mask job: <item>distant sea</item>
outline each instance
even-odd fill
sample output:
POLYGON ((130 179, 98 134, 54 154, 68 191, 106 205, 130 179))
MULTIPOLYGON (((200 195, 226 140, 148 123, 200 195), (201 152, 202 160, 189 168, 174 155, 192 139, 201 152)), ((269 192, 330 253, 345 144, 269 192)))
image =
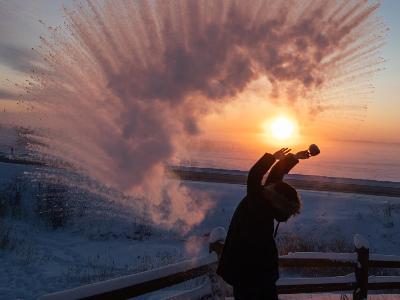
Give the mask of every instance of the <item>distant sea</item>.
MULTIPOLYGON (((290 172, 294 174, 315 175, 346 178, 363 179, 400 182, 400 143, 353 142, 351 141, 331 141, 319 144, 321 151, 320 155, 301 162, 290 172)), ((275 148, 265 149, 245 150, 230 144, 226 144, 208 143, 207 145, 191 151, 186 158, 179 161, 179 165, 242 170, 248 170, 264 152, 274 152, 275 148)), ((303 149, 294 149, 297 151, 303 149)))

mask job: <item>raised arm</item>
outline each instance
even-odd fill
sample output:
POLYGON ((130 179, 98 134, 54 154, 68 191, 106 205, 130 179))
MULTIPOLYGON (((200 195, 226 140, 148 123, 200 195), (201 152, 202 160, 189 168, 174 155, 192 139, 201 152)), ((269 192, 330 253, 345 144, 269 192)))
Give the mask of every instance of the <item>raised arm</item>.
POLYGON ((284 155, 290 151, 290 149, 283 148, 273 154, 265 153, 255 164, 250 170, 248 175, 247 182, 247 193, 249 194, 256 193, 262 186, 262 179, 263 177, 274 163, 275 163, 276 159, 281 159, 284 155))
POLYGON ((247 183, 247 193, 250 194, 255 193, 260 186, 261 186, 261 182, 263 177, 274 163, 276 160, 272 154, 266 153, 253 165, 248 174, 247 183))
POLYGON ((266 180, 265 185, 267 185, 279 181, 283 180, 283 178, 299 161, 296 155, 289 153, 277 163, 274 165, 269 174, 266 180))
POLYGON ((266 182, 265 180, 265 185, 266 185, 279 181, 281 181, 285 175, 289 173, 289 172, 294 166, 298 164, 300 158, 301 159, 306 159, 310 158, 310 154, 306 149, 305 151, 301 151, 294 154, 290 153, 288 154, 277 162, 273 167, 269 173, 266 182))

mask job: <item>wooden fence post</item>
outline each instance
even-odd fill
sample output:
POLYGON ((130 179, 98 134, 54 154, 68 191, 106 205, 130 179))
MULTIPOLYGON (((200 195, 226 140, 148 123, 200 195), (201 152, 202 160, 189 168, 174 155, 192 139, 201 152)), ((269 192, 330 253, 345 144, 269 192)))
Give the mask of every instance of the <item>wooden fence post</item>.
MULTIPOLYGON (((221 257, 225 239, 226 235, 226 230, 222 227, 217 227, 212 230, 210 234, 209 241, 209 252, 215 252, 217 255, 219 261, 221 257)), ((217 265, 210 270, 209 275, 213 295, 213 299, 224 299, 226 292, 226 285, 220 277, 216 273, 217 265)))
POLYGON ((369 244, 367 240, 360 234, 356 234, 354 237, 355 250, 357 254, 357 263, 355 267, 356 287, 353 293, 353 300, 362 300, 367 299, 368 289, 368 275, 369 253, 369 244))
POLYGON ((214 252, 217 254, 219 260, 221 256, 223 248, 226 235, 226 230, 222 227, 215 227, 211 232, 209 238, 209 253, 214 252))

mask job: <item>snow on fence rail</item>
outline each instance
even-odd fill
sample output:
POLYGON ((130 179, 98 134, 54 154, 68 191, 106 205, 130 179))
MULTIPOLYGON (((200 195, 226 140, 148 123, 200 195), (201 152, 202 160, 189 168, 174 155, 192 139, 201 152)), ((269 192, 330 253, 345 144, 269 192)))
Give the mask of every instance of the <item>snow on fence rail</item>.
MULTIPOLYGON (((168 299, 199 299, 206 296, 230 296, 231 291, 228 287, 221 285, 221 280, 214 272, 223 247, 224 237, 224 230, 220 227, 213 230, 210 236, 209 255, 204 257, 185 261, 164 267, 137 274, 125 276, 72 289, 42 296, 39 300, 88 299, 126 299, 152 292, 201 276, 208 275, 209 283, 188 291, 182 291, 168 299)), ((392 255, 369 254, 368 244, 357 234, 354 240, 356 253, 348 253, 298 252, 280 256, 280 267, 330 267, 344 266, 353 267, 355 272, 345 276, 306 278, 282 278, 277 281, 278 292, 282 294, 291 294, 342 291, 353 291, 353 300, 366 299, 368 290, 400 289, 400 276, 368 276, 368 267, 400 268, 400 257, 392 255)))
POLYGON ((39 299, 46 300, 55 299, 59 300, 84 299, 125 299, 144 294, 186 281, 209 273, 212 266, 216 264, 218 260, 215 251, 207 256, 184 261, 178 263, 144 272, 95 283, 52 294, 44 295, 39 299))

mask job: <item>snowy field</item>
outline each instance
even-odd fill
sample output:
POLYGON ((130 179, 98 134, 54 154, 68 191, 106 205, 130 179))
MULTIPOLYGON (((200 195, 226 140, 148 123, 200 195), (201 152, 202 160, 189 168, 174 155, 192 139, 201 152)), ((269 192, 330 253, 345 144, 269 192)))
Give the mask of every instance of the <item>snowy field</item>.
MULTIPOLYGON (((0 224, 2 232, 6 232, 11 246, 0 248, 0 262, 2 269, 0 276, 0 299, 34 299, 41 295, 123 275, 136 273, 177 262, 184 259, 206 254, 208 250, 208 234, 214 227, 221 226, 228 227, 233 211, 245 194, 245 186, 228 184, 195 182, 183 182, 194 191, 206 191, 214 204, 202 223, 192 229, 186 237, 150 230, 141 235, 134 234, 134 221, 126 218, 118 218, 116 213, 103 214, 95 217, 89 214, 77 222, 55 230, 37 224, 28 218, 6 216, 0 224)), ((353 234, 360 233, 369 240, 372 253, 391 254, 400 255, 400 198, 382 197, 328 192, 300 191, 303 202, 302 214, 279 226, 278 243, 281 254, 285 254, 289 251, 331 251, 342 252, 353 251, 353 234)), ((27 170, 23 166, 18 167, 2 164, 2 178, 12 178, 27 170)), ((167 294, 174 293, 170 291, 142 297, 142 299, 160 299, 167 294)), ((180 285, 180 289, 193 287, 201 281, 201 279, 180 285)), ((341 299, 333 294, 331 298, 301 298, 289 296, 281 299, 341 299)))
MULTIPOLYGON (((352 242, 354 234, 358 233, 363 235, 369 240, 372 252, 379 252, 383 254, 400 254, 400 199, 398 198, 327 192, 305 191, 300 191, 303 205, 301 214, 280 225, 278 237, 293 236, 305 237, 309 240, 325 242, 329 244, 330 241, 344 241, 352 252, 353 246, 352 242)), ((201 225, 196 229, 204 233, 217 226, 223 226, 228 227, 231 215, 239 202, 245 194, 245 186, 238 185, 192 182, 188 184, 194 189, 207 190, 215 201, 215 207, 209 214, 201 225)))

